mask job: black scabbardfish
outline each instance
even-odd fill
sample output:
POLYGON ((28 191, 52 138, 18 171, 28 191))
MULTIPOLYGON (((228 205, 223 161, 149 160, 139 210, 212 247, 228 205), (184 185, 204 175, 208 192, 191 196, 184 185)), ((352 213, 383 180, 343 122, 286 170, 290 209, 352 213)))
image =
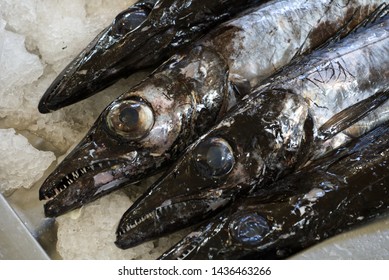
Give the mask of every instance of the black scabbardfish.
POLYGON ((375 111, 388 110, 389 86, 389 15, 381 16, 387 12, 388 7, 385 7, 379 17, 340 41, 336 41, 290 64, 279 73, 244 99, 219 123, 188 148, 184 154, 142 197, 137 200, 123 216, 117 230, 117 245, 123 249, 139 243, 195 223, 211 216, 231 202, 235 197, 266 185, 290 173, 313 158, 322 155, 329 150, 349 141, 350 137, 360 135, 360 131, 353 128, 362 119, 367 130, 388 119, 388 114, 375 115, 375 111), (372 122, 372 116, 378 118, 372 122))
POLYGON ((238 2, 231 0, 141 0, 116 16, 111 25, 104 29, 59 75, 47 90, 41 99, 38 108, 41 113, 47 113, 72 104, 88 97, 104 89, 120 79, 128 76, 138 70, 154 66, 163 61, 201 36, 208 30, 237 13, 255 5, 266 2, 266 0, 242 0, 238 2))
POLYGON ((363 20, 366 15, 376 9, 380 1, 355 1, 351 3, 346 0, 330 1, 281 0, 270 2, 231 21, 222 25, 197 43, 185 53, 175 55, 158 69, 147 79, 121 96, 105 109, 86 136, 46 180, 40 190, 40 199, 49 199, 45 206, 46 216, 56 216, 80 206, 122 186, 142 180, 162 170, 173 162, 185 149, 191 143, 215 124, 238 99, 250 91, 251 87, 260 82, 300 53, 308 51, 326 41, 330 35, 340 29, 345 32, 363 20), (283 30, 276 30, 274 26, 283 26, 283 30))
POLYGON ((261 191, 235 201, 233 205, 202 225, 161 256, 161 259, 238 259, 242 258, 265 259, 274 259, 285 258, 323 240, 357 225, 364 223, 389 209, 389 123, 387 122, 364 135, 333 151, 325 157, 321 158, 302 169, 269 186, 273 194, 268 196, 261 191))

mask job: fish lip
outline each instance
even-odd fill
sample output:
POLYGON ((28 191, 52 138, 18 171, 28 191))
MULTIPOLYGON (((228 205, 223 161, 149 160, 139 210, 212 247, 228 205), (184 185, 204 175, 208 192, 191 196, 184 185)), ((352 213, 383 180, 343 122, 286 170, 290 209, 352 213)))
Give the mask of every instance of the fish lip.
POLYGON ((39 191, 39 199, 48 201, 44 204, 45 211, 45 215, 49 217, 56 217, 81 206, 115 190, 127 184, 133 184, 142 179, 143 173, 146 172, 151 175, 157 173, 159 169, 155 167, 160 165, 160 161, 164 161, 164 157, 155 157, 149 156, 147 152, 143 154, 141 151, 134 151, 124 154, 117 158, 105 158, 88 162, 84 160, 80 163, 77 154, 65 159, 49 177, 45 181, 42 185, 39 191))
POLYGON ((115 190, 131 179, 117 171, 130 163, 123 160, 102 159, 91 163, 91 164, 66 172, 61 172, 55 173, 49 176, 42 185, 39 191, 39 199, 47 202, 44 205, 45 215, 48 217, 56 217, 81 206, 85 203, 96 199, 105 193, 115 190), (117 172, 120 174, 113 174, 117 172))
POLYGON ((142 209, 142 207, 137 207, 137 201, 125 212, 120 221, 116 233, 116 246, 122 249, 127 249, 140 244, 146 241, 151 240, 182 228, 182 227, 189 226, 202 220, 210 216, 218 210, 230 202, 230 198, 211 197, 205 198, 201 196, 195 196, 197 197, 169 199, 162 203, 157 207, 153 207, 146 209, 142 209), (217 207, 212 206, 217 205, 217 207))
POLYGON ((148 53, 138 56, 134 55, 142 48, 142 44, 149 44, 152 39, 160 33, 166 34, 169 38, 173 35, 169 33, 170 27, 162 26, 154 26, 153 33, 142 31, 142 27, 146 29, 152 24, 146 21, 133 30, 138 32, 130 32, 124 35, 116 34, 113 30, 113 23, 98 34, 92 42, 72 61, 68 64, 65 68, 56 78, 43 95, 38 105, 39 112, 43 114, 51 112, 78 102, 89 97, 111 85, 121 78, 126 78, 133 72, 138 69, 144 69, 153 65, 153 53, 148 53))
MULTIPOLYGON (((175 245, 162 254, 158 259, 161 260, 168 260, 199 259, 208 259, 212 258, 213 254, 217 255, 217 251, 213 250, 208 250, 213 247, 212 243, 216 243, 215 238, 226 241, 230 239, 227 231, 224 230, 228 227, 229 219, 224 215, 218 215, 218 219, 213 219, 205 223, 200 227, 196 229, 185 237, 175 245)), ((216 248, 219 246, 215 246, 216 248)))
POLYGON ((115 82, 119 78, 124 75, 118 72, 117 63, 122 57, 117 55, 121 46, 126 39, 126 36, 120 37, 112 33, 112 24, 97 35, 93 41, 74 59, 73 59, 55 79, 40 99, 38 106, 39 112, 43 114, 48 113, 73 104, 91 96, 97 91, 102 90, 115 82), (101 63, 105 64, 109 62, 107 65, 100 65, 101 63), (104 61, 101 60, 104 55, 104 61))

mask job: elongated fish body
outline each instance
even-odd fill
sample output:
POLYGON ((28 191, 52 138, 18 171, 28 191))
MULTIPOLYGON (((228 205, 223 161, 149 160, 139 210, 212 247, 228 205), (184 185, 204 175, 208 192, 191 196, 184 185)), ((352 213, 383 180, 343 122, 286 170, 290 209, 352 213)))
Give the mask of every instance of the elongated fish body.
POLYGON ((258 9, 252 9, 243 16, 223 24, 216 30, 212 32, 203 40, 199 44, 218 51, 227 62, 229 71, 229 79, 237 85, 254 87, 285 65, 290 62, 292 58, 300 54, 308 52, 325 42, 340 30, 347 23, 342 32, 346 33, 364 19, 380 5, 383 1, 306 1, 302 0, 294 1, 271 1, 263 5, 258 9))
POLYGON ((293 63, 245 98, 221 121, 188 148, 183 156, 141 197, 137 200, 123 216, 117 230, 117 245, 122 248, 127 248, 143 241, 195 223, 211 216, 218 210, 227 205, 237 196, 265 186, 293 171, 328 150, 348 141, 348 137, 335 137, 358 121, 363 119, 376 109, 386 105, 389 94, 389 14, 352 33, 340 42, 334 42, 327 47, 313 52, 301 60, 293 63), (158 227, 150 226, 158 223, 158 227))
POLYGON ((233 205, 195 230, 160 257, 164 259, 237 259, 241 258, 264 259, 274 259, 285 258, 323 240, 359 224, 366 222, 389 209, 389 123, 385 123, 363 136, 353 140, 346 145, 335 150, 329 155, 271 185, 270 188, 276 191, 272 196, 265 196, 260 192, 234 202, 233 205))
MULTIPOLYGON (((300 95, 307 101, 310 108, 310 114, 317 129, 324 125, 328 120, 332 116, 362 100, 370 97, 378 92, 387 90, 389 86, 389 29, 387 21, 383 21, 382 23, 372 27, 370 31, 366 30, 361 35, 351 36, 337 44, 333 52, 327 48, 305 57, 286 67, 276 76, 260 87, 259 91, 280 88, 300 95)), ((333 139, 331 147, 342 142, 346 136, 356 137, 369 130, 380 122, 384 121, 388 118, 387 114, 389 103, 386 103, 374 111, 368 116, 350 128, 333 139), (363 131, 356 128, 363 125, 363 131)))
POLYGON ((125 77, 138 70, 157 65, 201 36, 207 31, 236 14, 250 7, 266 2, 266 0, 242 0, 238 2, 233 0, 190 0, 140 0, 126 10, 117 15, 110 26, 105 29, 63 70, 44 94, 39 104, 38 108, 41 113, 46 113, 72 104, 88 97, 100 91, 121 78, 125 77))
POLYGON ((51 199, 45 206, 45 213, 49 216, 56 216, 80 206, 120 187, 146 178, 164 169, 180 156, 186 147, 215 124, 240 97, 250 91, 251 86, 273 73, 279 66, 288 63, 297 53, 308 50, 326 41, 331 34, 335 33, 335 25, 344 32, 353 27, 378 6, 380 1, 294 1, 274 1, 221 26, 184 53, 175 55, 160 67, 147 79, 118 98, 104 110, 87 135, 46 180, 40 190, 40 199, 51 199), (275 25, 285 27, 281 30, 274 30, 275 25), (287 48, 281 49, 285 42, 289 42, 287 48), (254 72, 259 78, 254 79, 254 72), (253 52, 256 45, 258 50, 253 52))

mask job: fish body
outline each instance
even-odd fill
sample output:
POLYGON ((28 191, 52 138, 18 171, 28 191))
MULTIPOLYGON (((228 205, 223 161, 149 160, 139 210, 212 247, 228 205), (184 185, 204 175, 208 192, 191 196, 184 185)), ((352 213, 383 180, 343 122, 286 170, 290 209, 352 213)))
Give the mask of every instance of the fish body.
MULTIPOLYGON (((118 227, 116 244, 122 248, 128 248, 148 239, 165 234, 208 218, 227 205, 236 197, 266 186, 292 172, 298 168, 349 140, 342 132, 352 127, 354 123, 369 117, 369 113, 387 104, 389 88, 389 16, 385 15, 367 26, 360 28, 339 42, 335 42, 310 54, 286 67, 279 73, 246 97, 222 120, 188 148, 183 156, 141 197, 135 202, 123 216, 118 227), (158 227, 150 226, 158 223, 158 227)), ((387 120, 386 116, 382 114, 380 122, 387 120)))
POLYGON ((325 157, 313 162, 308 166, 295 173, 291 174, 269 186, 275 193, 266 197, 261 191, 235 201, 233 205, 195 230, 160 257, 164 259, 237 259, 241 258, 264 259, 276 259, 285 258, 336 234, 368 221, 389 209, 389 167, 388 163, 389 149, 389 123, 386 122, 368 133, 334 150, 325 157))
POLYGON ((215 124, 237 100, 250 91, 251 87, 264 79, 301 52, 308 51, 326 41, 330 35, 340 29, 346 32, 360 22, 379 5, 381 1, 306 1, 298 0, 288 1, 281 0, 270 2, 246 13, 235 19, 223 24, 186 51, 175 55, 161 66, 147 79, 122 95, 106 108, 85 137, 46 180, 40 190, 40 199, 49 199, 45 206, 46 216, 56 216, 89 202, 126 184, 137 182, 159 172, 168 166, 182 154, 186 147, 215 124), (282 26, 284 30, 276 30, 274 26, 282 26), (283 47, 287 41, 288 49, 283 47))
POLYGON ((118 80, 126 77, 138 70, 157 65, 204 34, 208 30, 247 8, 266 2, 265 0, 243 0, 238 2, 230 0, 216 0, 212 1, 200 0, 189 1, 185 0, 140 0, 132 6, 118 14, 110 26, 104 29, 58 76, 44 94, 40 101, 38 108, 41 113, 48 113, 84 99, 98 92, 111 85, 118 80))

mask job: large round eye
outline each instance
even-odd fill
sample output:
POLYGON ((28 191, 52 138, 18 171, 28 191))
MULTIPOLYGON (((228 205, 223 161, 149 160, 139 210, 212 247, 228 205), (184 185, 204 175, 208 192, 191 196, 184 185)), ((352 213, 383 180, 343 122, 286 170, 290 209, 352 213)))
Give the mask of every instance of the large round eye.
POLYGON ((133 30, 137 27, 144 21, 145 21, 151 11, 152 10, 148 7, 144 6, 140 6, 136 7, 131 7, 117 15, 113 23, 113 30, 116 34, 123 35, 124 35, 133 30))
POLYGON ((229 173, 232 169, 234 165, 235 161, 232 149, 228 142, 221 138, 209 138, 204 141, 200 143, 196 149, 195 154, 195 163, 197 168, 201 174, 207 177, 217 177, 225 175, 229 173))
POLYGON ((266 220, 261 216, 256 213, 240 213, 232 217, 232 221, 230 222, 229 229, 231 236, 238 242, 244 245, 254 245, 258 244, 269 230, 269 227, 266 220))
POLYGON ((130 140, 134 140, 142 138, 148 135, 149 132, 153 126, 154 122, 154 115, 152 110, 149 105, 144 102, 140 100, 127 100, 116 104, 112 106, 107 116, 107 124, 110 129, 115 133, 120 135, 130 140))

